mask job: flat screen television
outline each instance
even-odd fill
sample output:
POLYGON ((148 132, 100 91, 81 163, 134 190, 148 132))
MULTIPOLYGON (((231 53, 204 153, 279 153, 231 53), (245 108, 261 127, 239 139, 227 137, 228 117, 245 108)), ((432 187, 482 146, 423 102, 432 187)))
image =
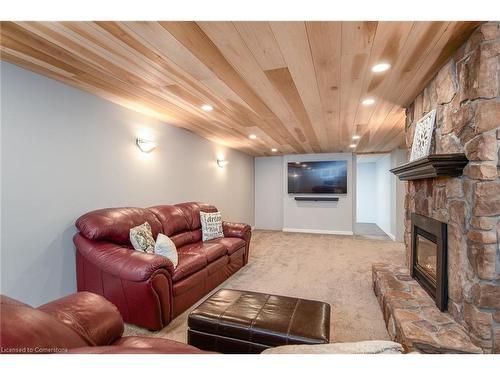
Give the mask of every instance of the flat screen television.
POLYGON ((288 194, 347 194, 347 161, 316 161, 312 162, 288 162, 288 194))

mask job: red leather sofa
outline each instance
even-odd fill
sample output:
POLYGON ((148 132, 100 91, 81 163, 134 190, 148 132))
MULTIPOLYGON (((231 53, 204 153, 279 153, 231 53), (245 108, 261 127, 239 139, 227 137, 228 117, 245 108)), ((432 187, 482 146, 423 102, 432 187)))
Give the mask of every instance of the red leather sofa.
POLYGON ((0 296, 0 352, 4 354, 16 354, 25 353, 29 354, 48 353, 111 353, 130 354, 134 353, 143 354, 149 353, 166 354, 198 354, 207 353, 189 345, 167 339, 143 337, 122 337, 124 327, 122 318, 116 307, 104 298, 92 293, 83 292, 74 294, 46 304, 36 309, 26 304, 5 296, 0 296))
POLYGON ((174 205, 165 205, 146 208, 109 208, 90 212, 80 217, 75 223, 79 231, 75 236, 78 291, 89 291, 103 296, 117 306, 125 321, 152 330, 160 329, 206 294, 233 274, 248 262, 251 229, 249 225, 223 222, 224 237, 208 241, 202 242, 200 211, 209 212, 217 212, 216 208, 208 204, 190 202, 174 205), (175 269, 169 260, 161 256, 135 251, 129 242, 129 229, 147 221, 150 225, 155 239, 160 232, 170 237, 177 246, 179 262, 175 269))

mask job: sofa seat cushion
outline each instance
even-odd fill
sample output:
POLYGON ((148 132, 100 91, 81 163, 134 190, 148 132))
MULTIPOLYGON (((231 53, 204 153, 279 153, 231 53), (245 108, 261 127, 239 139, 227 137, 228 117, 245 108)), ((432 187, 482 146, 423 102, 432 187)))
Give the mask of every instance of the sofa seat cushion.
POLYGON ((192 244, 186 245, 178 249, 178 259, 179 257, 178 265, 173 274, 172 279, 175 282, 196 272, 206 267, 210 263, 226 255, 228 250, 221 244, 215 243, 208 243, 198 242, 192 244))
POLYGON ((223 244, 217 243, 209 243, 197 242, 192 244, 186 245, 180 248, 178 252, 194 253, 199 254, 204 254, 207 260, 207 263, 210 263, 215 260, 227 254, 227 250, 223 244))
POLYGON ((205 242, 205 244, 209 244, 216 243, 223 245, 227 251, 228 255, 230 255, 246 245, 245 241, 243 239, 234 237, 223 237, 215 239, 205 242))
POLYGON ((200 253, 183 252, 179 251, 178 254, 178 265, 174 271, 172 275, 172 279, 174 282, 189 276, 206 267, 208 263, 206 258, 204 254, 200 253))

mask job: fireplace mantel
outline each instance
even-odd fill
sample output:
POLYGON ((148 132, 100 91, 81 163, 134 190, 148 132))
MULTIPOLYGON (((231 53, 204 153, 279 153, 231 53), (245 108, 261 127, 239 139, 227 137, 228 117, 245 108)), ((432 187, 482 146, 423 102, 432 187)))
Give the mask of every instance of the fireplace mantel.
POLYGON ((462 175, 464 167, 468 164, 468 160, 464 153, 459 153, 455 154, 434 154, 418 160, 413 161, 389 170, 401 180, 414 180, 427 178, 444 177, 457 177, 462 175))

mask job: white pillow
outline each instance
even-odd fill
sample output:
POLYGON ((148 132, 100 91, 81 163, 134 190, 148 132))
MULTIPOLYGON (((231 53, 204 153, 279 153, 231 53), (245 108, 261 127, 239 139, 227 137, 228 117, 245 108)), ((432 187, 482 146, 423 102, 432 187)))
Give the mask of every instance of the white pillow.
POLYGON ((178 263, 178 255, 177 251, 176 246, 172 240, 167 236, 161 233, 159 233, 157 237, 156 243, 154 249, 155 254, 163 256, 170 260, 175 268, 177 267, 178 263))
POLYGON ((205 241, 216 238, 222 237, 224 236, 223 232, 222 223, 222 217, 220 212, 208 213, 204 212, 200 212, 200 217, 202 232, 203 241, 205 241))
POLYGON ((152 233, 150 223, 146 222, 130 229, 129 234, 130 241, 135 250, 142 251, 148 253, 153 253, 154 251, 155 242, 152 233))

